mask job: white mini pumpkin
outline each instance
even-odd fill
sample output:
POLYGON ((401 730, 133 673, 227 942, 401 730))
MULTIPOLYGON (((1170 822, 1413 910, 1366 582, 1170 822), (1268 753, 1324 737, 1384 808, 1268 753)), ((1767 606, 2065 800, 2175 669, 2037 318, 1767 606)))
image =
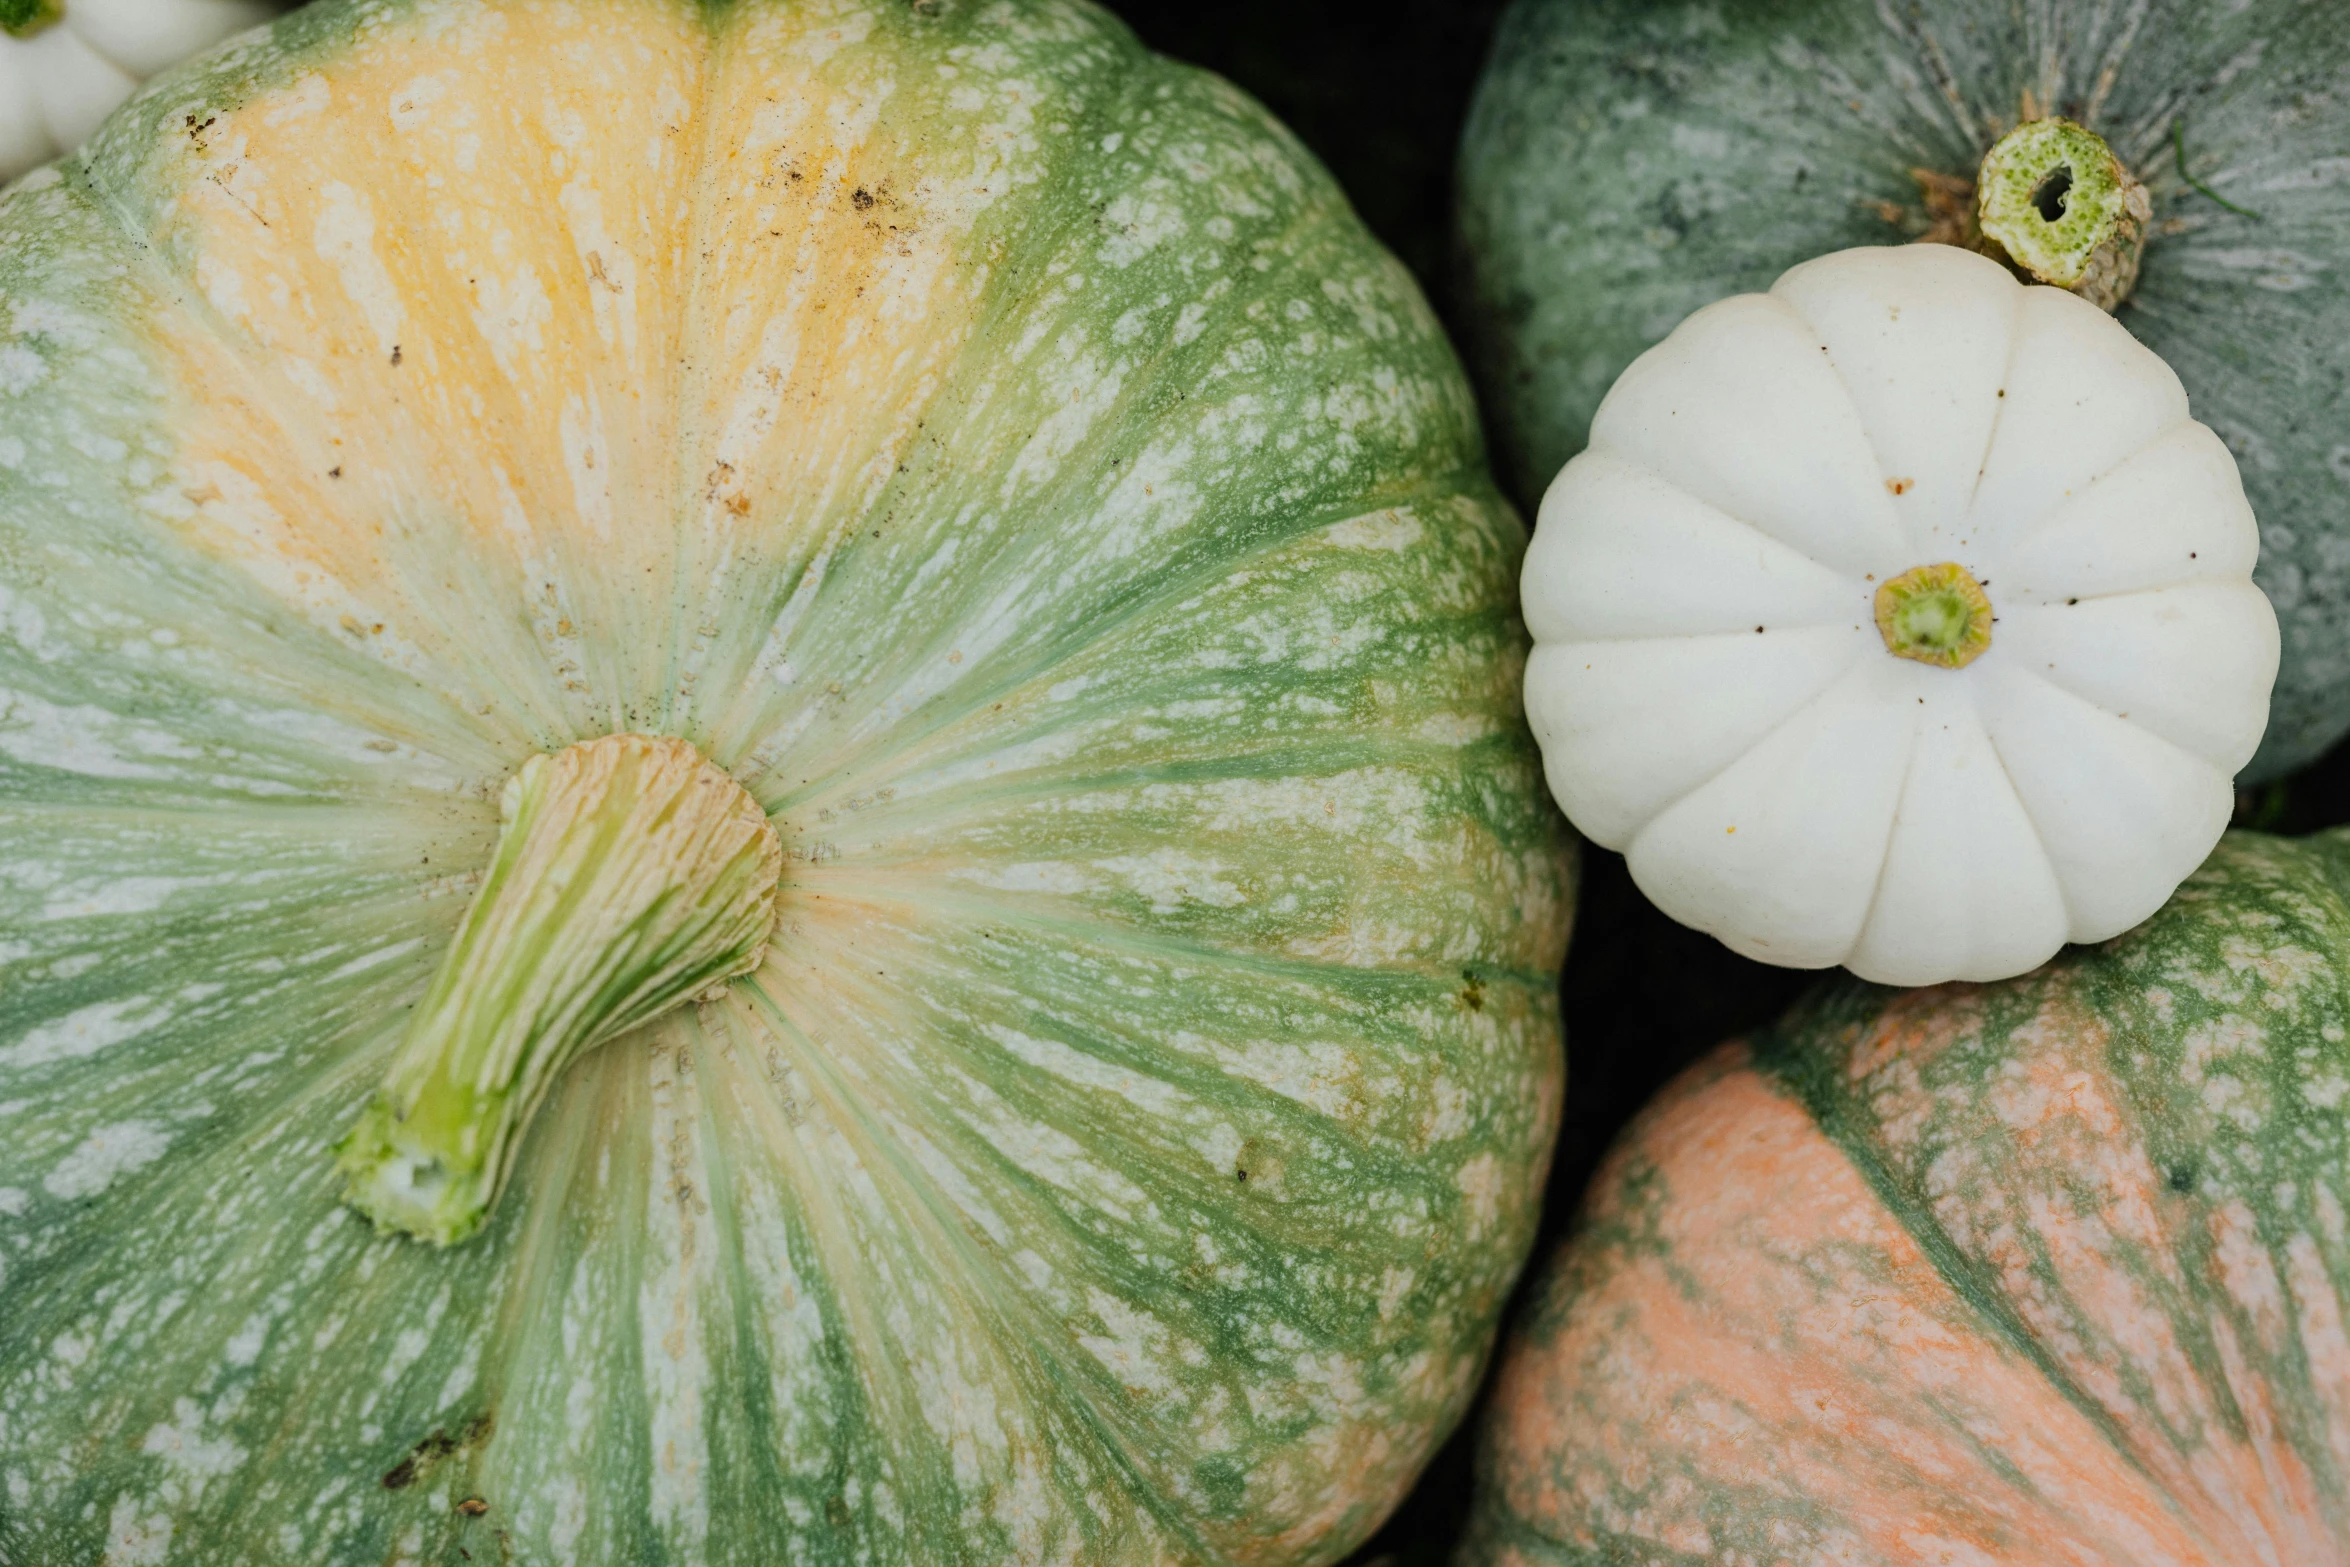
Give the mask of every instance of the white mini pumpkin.
POLYGON ((0 183, 73 149, 148 77, 267 18, 279 8, 263 0, 0 0, 0 183))
POLYGON ((2046 961, 2064 942, 2110 938, 2154 913, 2215 844, 2232 811, 2232 778, 2260 740, 2279 657, 2276 617, 2250 578, 2258 537, 2230 452, 2199 422, 2170 367, 2094 306, 1955 247, 1917 245, 1847 250, 1790 269, 1768 293, 1729 298, 1695 313, 1619 378, 1595 416, 1589 445, 1549 487, 1522 578, 1526 617, 1535 638, 1526 695, 1553 792, 1581 832, 1627 855, 1632 877, 1664 912, 1759 960, 1903 984, 2006 977, 2046 961))

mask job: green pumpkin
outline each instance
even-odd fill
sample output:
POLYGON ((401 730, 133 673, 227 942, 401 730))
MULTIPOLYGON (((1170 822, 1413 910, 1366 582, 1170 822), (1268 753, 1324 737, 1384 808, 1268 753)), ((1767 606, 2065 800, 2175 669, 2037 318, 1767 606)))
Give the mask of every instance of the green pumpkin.
POLYGON ((1534 1293, 1492 1398, 1467 1564, 1567 1567, 1744 1562, 1880 1567, 1996 1562, 2015 1567, 2308 1567, 2350 1561, 2350 853, 2350 830, 2299 841, 2233 834, 2158 916, 2129 934, 2001 984, 1899 992, 1848 980, 1822 990, 1775 1028, 1692 1069, 1630 1127, 1597 1175, 1574 1234, 1534 1293))
POLYGON ((1469 390, 1424 301, 1296 143, 1224 83, 1160 59, 1089 5, 938 0, 335 0, 151 87, 78 158, 0 196, 0 1562, 147 1564, 1329 1561, 1371 1531, 1463 1408, 1531 1232, 1562 1079, 1556 999, 1572 866, 1519 715, 1518 522, 1487 476, 1469 390))
POLYGON ((1697 307, 1766 287, 1787 267, 1834 251, 1952 231, 1987 153, 2018 122, 2064 115, 2102 136, 2152 198, 2140 272, 2117 318, 2178 371, 2196 416, 2229 442, 2263 533, 2258 579, 2280 615, 2284 655, 2266 739, 2246 776, 2270 778, 2310 760, 2350 729, 2350 274, 2350 30, 2338 7, 2295 0, 2153 0, 2139 5, 1950 0, 1924 5, 1828 0, 1722 5, 1680 0, 1520 0, 1504 20, 1464 136, 1458 218, 1464 315, 1508 478, 1530 500, 1583 445, 1594 409, 1620 371, 1697 307))

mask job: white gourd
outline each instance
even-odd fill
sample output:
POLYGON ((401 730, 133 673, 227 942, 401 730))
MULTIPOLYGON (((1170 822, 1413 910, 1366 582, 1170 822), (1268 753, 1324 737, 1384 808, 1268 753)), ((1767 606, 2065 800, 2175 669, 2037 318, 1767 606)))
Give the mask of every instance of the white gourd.
POLYGON ((1792 268, 1769 290, 1700 309, 1623 373, 1595 415, 1589 445, 1549 487, 1522 577, 1526 617, 1536 641, 1525 690, 1553 792, 1582 833, 1626 854, 1633 879, 1664 912, 1759 960, 1901 984, 2002 978, 2037 966, 2067 941, 2102 941, 2152 915, 2213 847, 2231 815, 2233 780, 2262 734, 2280 647, 2274 611, 2250 579, 2259 535, 2228 448, 2190 413, 2171 368, 2093 305, 1951 246, 1850 249, 1792 268))
POLYGON ((0 182, 8 181, 76 147, 148 77, 267 18, 279 8, 262 0, 0 0, 0 182))

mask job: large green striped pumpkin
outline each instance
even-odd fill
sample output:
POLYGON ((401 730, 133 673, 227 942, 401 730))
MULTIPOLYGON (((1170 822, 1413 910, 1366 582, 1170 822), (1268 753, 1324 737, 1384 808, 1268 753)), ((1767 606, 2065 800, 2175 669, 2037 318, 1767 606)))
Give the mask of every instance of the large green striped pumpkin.
POLYGON ((1572 877, 1518 712, 1517 522, 1488 479, 1468 390, 1425 304, 1298 145, 1223 83, 1160 59, 1077 0, 336 0, 153 86, 74 160, 0 196, 0 1562, 150 1564, 1329 1561, 1370 1531, 1462 1408, 1530 1235, 1562 1073, 1554 989, 1572 877), (750 972, 562 1067, 480 1232, 445 1246, 382 1228, 345 1203, 334 1150, 371 1100, 490 865, 504 783, 531 758, 625 732, 689 741, 781 835, 780 923, 750 972))
POLYGON ((1773 1030, 1693 1068, 1635 1123, 1604 1164, 1574 1234, 1537 1290, 1497 1384, 1467 1564, 1562 1567, 1764 1562, 1794 1567, 2336 1567, 2350 1559, 2350 830, 2299 841, 2232 835, 2163 912, 2134 932, 2007 983, 1899 992, 1847 981, 1819 993, 1773 1030))
POLYGON ((1623 368, 1694 309, 1765 287, 1790 266, 1853 246, 1903 243, 1933 231, 1997 138, 2020 121, 2067 115, 2103 136, 2150 193, 2153 211, 2137 286, 2116 317, 2178 372, 2196 416, 2229 442, 2263 533, 2257 580, 2277 609, 2284 649, 2266 739, 2249 772, 2273 777, 2311 759, 2350 729, 2350 266, 2350 16, 2326 0, 1516 0, 1502 24, 1461 148, 1459 232, 1464 319, 1508 476, 1529 502, 1583 446, 1594 409, 1623 368))

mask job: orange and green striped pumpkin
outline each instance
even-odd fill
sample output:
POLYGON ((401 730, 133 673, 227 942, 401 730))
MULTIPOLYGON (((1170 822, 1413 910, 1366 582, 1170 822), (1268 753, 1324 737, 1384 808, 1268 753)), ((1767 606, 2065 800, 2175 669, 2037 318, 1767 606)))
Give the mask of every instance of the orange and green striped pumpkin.
POLYGON ((1850 981, 1824 990, 1755 1042, 1730 1045, 1670 1087, 1614 1149, 1512 1345, 1494 1397, 1467 1563, 1588 1567, 1712 1563, 1911 1567, 2316 1567, 2350 1562, 2350 1120, 2350 831, 2299 841, 2232 836, 2164 912, 2132 933, 2011 982, 1900 993, 1850 981))

